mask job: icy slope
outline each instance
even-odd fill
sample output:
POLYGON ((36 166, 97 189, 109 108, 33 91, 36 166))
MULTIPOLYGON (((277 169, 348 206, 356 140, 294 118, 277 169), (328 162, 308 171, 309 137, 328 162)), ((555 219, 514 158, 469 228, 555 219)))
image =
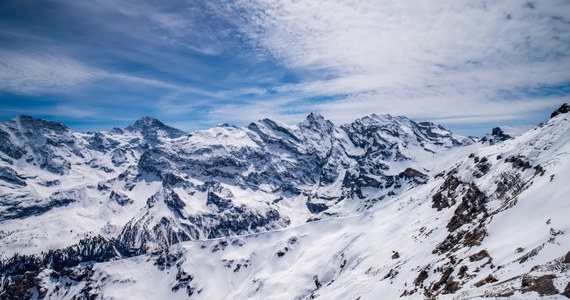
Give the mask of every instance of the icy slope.
MULTIPOLYGON (((464 148, 460 159, 451 163, 424 184, 407 190, 396 196, 377 203, 369 210, 354 216, 316 221, 281 230, 249 235, 180 243, 163 252, 60 271, 48 269, 21 277, 19 284, 25 286, 32 282, 30 291, 47 298, 60 299, 78 296, 111 299, 187 299, 273 299, 394 299, 400 297, 414 299, 472 299, 494 297, 510 297, 516 299, 557 299, 570 297, 570 203, 567 198, 570 193, 570 119, 568 113, 561 113, 519 137, 495 145, 464 148)), ((6 287, 8 293, 14 290, 17 282, 6 287)))

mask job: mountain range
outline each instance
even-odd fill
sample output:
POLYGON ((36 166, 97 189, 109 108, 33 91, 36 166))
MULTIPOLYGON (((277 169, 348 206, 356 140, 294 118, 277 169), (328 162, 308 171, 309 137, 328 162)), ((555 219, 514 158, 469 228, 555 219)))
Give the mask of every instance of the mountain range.
POLYGON ((224 124, 213 128, 186 133, 147 116, 127 127, 97 132, 76 132, 60 123, 22 115, 0 125, 0 299, 335 299, 471 299, 495 297, 534 299, 570 298, 570 130, 570 105, 565 103, 549 119, 517 137, 511 137, 498 127, 482 139, 462 137, 430 122, 416 122, 405 117, 373 114, 338 127, 315 112, 295 126, 264 118, 243 128, 224 124))

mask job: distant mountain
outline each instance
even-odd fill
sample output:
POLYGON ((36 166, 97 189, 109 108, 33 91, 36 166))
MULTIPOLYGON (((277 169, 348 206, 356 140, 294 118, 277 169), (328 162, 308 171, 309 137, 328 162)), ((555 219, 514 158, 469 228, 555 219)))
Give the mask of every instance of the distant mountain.
POLYGON ((564 105, 552 118, 519 137, 512 138, 498 128, 479 142, 456 135, 440 126, 427 122, 416 122, 402 116, 370 115, 339 127, 314 112, 295 127, 265 118, 242 128, 224 125, 188 134, 146 116, 126 128, 103 132, 77 133, 59 123, 22 116, 0 125, 0 245, 2 280, 0 293, 3 297, 46 298, 111 298, 306 299, 318 297, 339 299, 411 297, 415 298, 530 297, 569 294, 568 280, 570 239, 566 237, 569 227, 566 178, 570 178, 569 117, 564 105))

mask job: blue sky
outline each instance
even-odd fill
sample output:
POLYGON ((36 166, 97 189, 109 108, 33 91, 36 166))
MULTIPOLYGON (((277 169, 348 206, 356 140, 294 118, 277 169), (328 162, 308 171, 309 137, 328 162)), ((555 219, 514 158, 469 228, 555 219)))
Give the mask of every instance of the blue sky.
POLYGON ((53 1, 5 0, 0 2, 0 119, 8 120, 22 113, 60 121, 77 130, 101 130, 124 126, 143 116, 155 117, 170 125, 189 131, 227 123, 242 125, 266 117, 292 124, 299 122, 313 110, 340 125, 372 113, 404 115, 416 120, 431 120, 464 135, 482 135, 495 126, 535 124, 545 119, 553 109, 570 98, 570 2, 562 0, 528 2, 516 1, 412 1, 342 0, 320 1, 251 0, 171 1, 96 0, 90 1, 60 0, 53 1))

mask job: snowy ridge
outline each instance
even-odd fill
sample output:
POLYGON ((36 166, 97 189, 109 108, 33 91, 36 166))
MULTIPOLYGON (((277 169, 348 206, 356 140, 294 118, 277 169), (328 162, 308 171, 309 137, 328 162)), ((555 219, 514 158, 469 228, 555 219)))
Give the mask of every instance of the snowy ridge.
MULTIPOLYGON (((21 258, 3 261, 2 295, 16 295, 16 286, 28 286, 28 292, 43 298, 61 299, 74 297, 122 299, 126 298, 267 299, 335 299, 422 298, 461 299, 505 296, 534 299, 539 296, 555 298, 569 296, 570 245, 567 196, 570 190, 566 183, 570 177, 570 123, 568 113, 562 112, 519 137, 493 143, 473 143, 431 123, 417 123, 403 117, 371 115, 339 128, 315 113, 295 127, 268 120, 259 121, 246 128, 223 126, 186 135, 158 135, 159 144, 139 143, 128 163, 114 171, 118 174, 75 189, 93 199, 106 199, 100 204, 78 201, 27 217, 2 221, 3 226, 15 226, 17 221, 51 225, 50 214, 74 211, 81 205, 102 215, 86 218, 111 220, 98 231, 96 221, 83 231, 103 237, 99 247, 85 247, 86 259, 103 262, 80 267, 49 264, 47 269, 32 268, 43 263, 21 258), (109 260, 146 252, 154 253, 113 261, 109 260), (22 273, 26 265, 32 265, 31 272, 22 273)), ((8 253, 23 246, 9 240, 39 233, 34 229, 9 232, 3 231, 2 240, 9 242, 2 249, 8 253)), ((7 182, 6 187, 17 190, 17 183, 7 182)), ((75 248, 62 252, 64 257, 76 252, 75 248)), ((92 238, 82 245, 95 245, 92 238)), ((53 254, 43 260, 56 261, 53 254)), ((34 183, 24 177, 27 186, 34 183)), ((78 240, 71 238, 69 247, 78 240)))
POLYGON ((428 165, 438 153, 455 145, 469 144, 468 140, 456 136, 432 124, 420 125, 404 117, 371 116, 339 128, 318 114, 311 114, 296 127, 266 119, 251 124, 246 128, 222 126, 187 134, 146 116, 124 129, 116 128, 109 132, 77 133, 58 123, 22 116, 1 125, 5 143, 13 146, 2 151, 0 191, 4 196, 0 216, 3 221, 1 255, 4 259, 16 253, 31 254, 68 247, 89 235, 99 235, 119 241, 128 253, 146 253, 184 240, 259 232, 328 217, 350 215, 400 191, 425 182, 428 165))

